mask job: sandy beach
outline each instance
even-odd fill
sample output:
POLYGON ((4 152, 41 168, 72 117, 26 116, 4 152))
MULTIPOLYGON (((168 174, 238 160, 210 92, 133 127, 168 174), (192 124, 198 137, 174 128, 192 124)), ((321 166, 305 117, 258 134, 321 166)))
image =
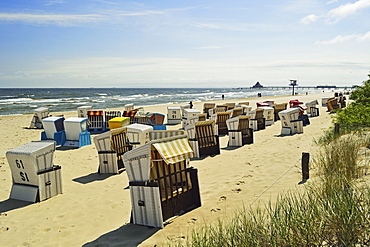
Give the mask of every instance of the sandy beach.
MULTIPOLYGON (((321 116, 310 118, 311 124, 304 127, 304 133, 287 136, 280 136, 281 124, 279 120, 264 130, 254 132, 254 143, 237 148, 227 147, 228 136, 220 137, 221 155, 191 160, 189 164, 198 170, 202 206, 173 219, 162 229, 130 224, 131 205, 127 174, 124 172, 118 175, 98 174, 98 155, 94 144, 71 150, 55 150, 54 163, 62 167, 63 193, 40 203, 30 203, 9 199, 12 182, 11 172, 5 155, 7 151, 30 142, 40 140, 42 129, 28 129, 32 118, 32 113, 19 116, 0 116, 0 134, 1 138, 0 153, 0 246, 165 246, 171 241, 185 238, 193 229, 206 223, 212 223, 223 217, 231 217, 237 210, 243 207, 255 206, 270 199, 274 200, 278 194, 292 190, 304 188, 306 184, 298 185, 302 178, 301 169, 301 161, 302 151, 314 154, 316 147, 314 142, 331 124, 331 116, 321 104, 322 97, 332 97, 333 92, 315 94, 254 98, 235 100, 226 99, 221 102, 249 102, 254 110, 258 101, 273 100, 277 103, 286 103, 293 99, 305 102, 318 99, 321 116)), ((145 107, 145 111, 167 114, 167 105, 145 107)), ((77 117, 77 112, 55 113, 50 114, 62 114, 66 117, 77 117)), ((195 108, 202 111, 204 102, 193 102, 195 108)), ((167 126, 168 129, 180 129, 182 124, 167 126)), ((211 101, 218 103, 222 101, 211 101)))

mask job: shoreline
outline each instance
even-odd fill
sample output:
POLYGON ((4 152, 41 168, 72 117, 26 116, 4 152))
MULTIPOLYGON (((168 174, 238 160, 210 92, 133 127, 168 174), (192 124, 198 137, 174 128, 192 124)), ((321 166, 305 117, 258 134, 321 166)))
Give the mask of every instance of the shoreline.
MULTIPOLYGON (((264 130, 254 132, 254 143, 237 148, 227 148, 228 136, 220 137, 221 155, 191 160, 189 165, 197 168, 198 172, 202 206, 173 219, 162 229, 151 228, 129 224, 131 207, 127 176, 125 172, 118 175, 97 174, 98 162, 97 152, 94 144, 71 150, 55 150, 54 163, 62 166, 63 193, 40 203, 31 204, 9 199, 10 190, 12 183, 10 169, 5 155, 6 151, 33 141, 40 140, 41 129, 27 129, 31 121, 32 113, 16 116, 0 116, 0 122, 4 124, 0 131, 3 141, 0 150, 0 182, 2 190, 0 190, 0 237, 6 246, 51 246, 107 246, 111 245, 132 246, 163 246, 167 241, 181 239, 189 234, 193 228, 207 223, 216 222, 218 218, 230 217, 239 209, 265 201, 289 190, 302 189, 307 185, 297 185, 301 178, 299 163, 302 152, 315 152, 314 138, 318 138, 323 130, 331 126, 331 117, 321 105, 321 98, 332 96, 335 92, 301 95, 285 95, 197 102, 193 102, 194 108, 202 111, 204 102, 215 103, 249 101, 254 110, 257 102, 274 99, 277 104, 296 99, 306 102, 316 98, 319 102, 320 117, 310 118, 311 124, 304 127, 304 133, 288 136, 279 136, 282 124, 278 121, 264 130)), ((183 103, 144 107, 145 111, 161 113, 167 115, 167 106, 183 105, 183 103)), ((77 116, 77 111, 63 112, 66 117, 77 116)), ((180 125, 167 125, 168 129, 180 129, 180 125)))

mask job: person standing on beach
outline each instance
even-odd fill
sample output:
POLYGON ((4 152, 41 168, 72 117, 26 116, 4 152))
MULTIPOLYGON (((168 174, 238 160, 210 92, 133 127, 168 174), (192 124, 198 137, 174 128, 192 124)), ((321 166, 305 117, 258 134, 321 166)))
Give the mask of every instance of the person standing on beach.
POLYGON ((224 100, 224 95, 222 95, 222 100, 224 100))

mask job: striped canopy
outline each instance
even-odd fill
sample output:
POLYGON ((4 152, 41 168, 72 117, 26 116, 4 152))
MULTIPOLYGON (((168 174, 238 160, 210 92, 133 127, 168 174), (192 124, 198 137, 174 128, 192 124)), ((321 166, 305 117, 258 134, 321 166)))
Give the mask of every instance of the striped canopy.
POLYGON ((172 164, 183 161, 183 160, 192 158, 194 153, 191 147, 187 138, 183 136, 183 138, 168 140, 155 143, 153 143, 153 145, 167 164, 172 164))

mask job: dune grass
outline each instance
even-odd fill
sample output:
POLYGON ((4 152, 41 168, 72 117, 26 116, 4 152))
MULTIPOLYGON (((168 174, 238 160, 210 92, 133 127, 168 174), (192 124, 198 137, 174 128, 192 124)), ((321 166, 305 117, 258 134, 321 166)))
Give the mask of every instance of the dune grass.
POLYGON ((370 141, 365 134, 360 138, 357 134, 338 137, 328 144, 322 146, 321 151, 313 161, 316 172, 316 177, 303 192, 290 192, 279 196, 275 203, 270 202, 266 205, 253 208, 245 208, 240 210, 232 220, 219 220, 217 225, 207 224, 194 230, 190 236, 186 238, 185 242, 171 243, 171 246, 282 246, 370 246, 370 188, 363 178, 366 174, 370 155, 363 156, 364 145, 370 141))

